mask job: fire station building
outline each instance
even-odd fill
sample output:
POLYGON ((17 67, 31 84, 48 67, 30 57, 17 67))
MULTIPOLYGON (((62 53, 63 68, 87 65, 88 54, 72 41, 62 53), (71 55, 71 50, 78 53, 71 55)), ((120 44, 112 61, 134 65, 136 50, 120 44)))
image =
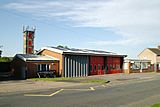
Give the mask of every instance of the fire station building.
POLYGON ((38 53, 38 55, 43 55, 53 57, 59 59, 59 71, 57 71, 57 73, 59 76, 66 77, 76 77, 92 75, 101 75, 105 74, 122 73, 123 71, 123 65, 124 57, 126 57, 126 55, 119 55, 115 53, 111 52, 102 51, 83 49, 64 48, 54 47, 43 47, 38 53))

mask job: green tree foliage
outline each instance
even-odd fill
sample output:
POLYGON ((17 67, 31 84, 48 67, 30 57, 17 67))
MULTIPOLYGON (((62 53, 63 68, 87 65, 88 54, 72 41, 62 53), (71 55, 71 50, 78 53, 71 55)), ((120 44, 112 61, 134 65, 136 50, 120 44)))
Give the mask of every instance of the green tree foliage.
POLYGON ((11 62, 11 59, 7 57, 1 57, 0 60, 0 62, 11 62))
POLYGON ((68 47, 67 46, 59 45, 56 47, 60 48, 64 48, 68 49, 68 47))
POLYGON ((0 56, 1 58, 2 51, 0 49, 0 56))

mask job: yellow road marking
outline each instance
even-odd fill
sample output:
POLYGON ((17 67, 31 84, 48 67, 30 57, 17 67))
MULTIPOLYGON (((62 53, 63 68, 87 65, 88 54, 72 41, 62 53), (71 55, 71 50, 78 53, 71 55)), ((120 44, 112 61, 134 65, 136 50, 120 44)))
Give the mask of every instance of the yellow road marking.
POLYGON ((55 95, 64 90, 65 89, 61 89, 53 93, 48 95, 44 94, 24 94, 24 96, 39 96, 50 97, 55 95))
POLYGON ((89 88, 94 91, 95 89, 92 87, 89 88))
POLYGON ((59 93, 64 90, 74 90, 87 91, 92 91, 96 90, 92 87, 88 88, 90 89, 61 89, 53 93, 48 95, 46 94, 24 94, 24 96, 33 96, 42 97, 40 96, 44 97, 42 96, 46 97, 50 97, 55 95, 59 93))
POLYGON ((52 96, 55 95, 64 90, 65 89, 60 89, 60 90, 53 93, 48 96, 52 96))
POLYGON ((50 95, 37 94, 24 94, 24 96, 33 96, 37 97, 35 96, 39 97, 43 96, 41 97, 45 96, 43 97, 49 97, 50 95))
POLYGON ((96 90, 92 87, 88 88, 90 89, 63 89, 66 90, 76 90, 81 91, 85 91, 96 90))
POLYGON ((83 91, 87 91, 91 89, 63 89, 66 90, 72 90, 83 91))

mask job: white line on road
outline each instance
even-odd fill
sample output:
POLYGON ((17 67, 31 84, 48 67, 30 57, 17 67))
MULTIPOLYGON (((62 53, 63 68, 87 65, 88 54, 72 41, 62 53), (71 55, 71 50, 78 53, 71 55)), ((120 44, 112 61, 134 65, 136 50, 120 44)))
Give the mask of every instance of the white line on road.
POLYGON ((53 96, 64 90, 65 89, 60 89, 60 90, 53 93, 48 96, 53 96))
POLYGON ((92 87, 89 88, 93 91, 96 90, 92 87))
POLYGON ((92 87, 88 88, 90 89, 61 89, 53 93, 48 95, 46 94, 24 94, 24 96, 31 96, 42 97, 40 96, 44 97, 42 96, 46 97, 50 97, 55 95, 59 93, 64 90, 72 90, 85 91, 92 91, 96 90, 92 87))
POLYGON ((48 95, 44 94, 24 94, 24 96, 35 96, 40 97, 42 96, 46 97, 50 97, 55 95, 64 90, 65 89, 61 89, 53 93, 48 95))

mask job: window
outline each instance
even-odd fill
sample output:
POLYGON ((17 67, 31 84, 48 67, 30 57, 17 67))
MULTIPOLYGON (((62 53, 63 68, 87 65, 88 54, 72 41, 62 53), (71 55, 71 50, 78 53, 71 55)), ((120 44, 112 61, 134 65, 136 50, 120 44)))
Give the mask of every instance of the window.
POLYGON ((30 38, 32 38, 33 33, 31 32, 27 32, 29 33, 28 36, 30 38))
POLYGON ((48 71, 49 71, 49 64, 39 64, 37 65, 37 69, 39 72, 48 71))
POLYGON ((98 69, 99 71, 101 67, 99 63, 98 65, 98 69))
POLYGON ((90 65, 90 71, 92 71, 92 65, 90 65))
POLYGON ((38 71, 41 71, 41 66, 40 63, 37 67, 38 71))
POLYGON ((112 71, 112 64, 110 64, 110 68, 112 71))
POLYGON ((28 46, 32 46, 32 41, 30 39, 28 42, 28 46))
POLYGON ((32 51, 33 53, 32 48, 27 48, 27 52, 30 53, 32 53, 32 51))
POLYGON ((132 71, 133 70, 136 70, 141 68, 141 63, 139 62, 134 62, 131 66, 132 71))
POLYGON ((160 62, 158 65, 158 70, 160 70, 160 62))
POLYGON ((116 69, 119 70, 120 70, 120 65, 118 64, 116 64, 116 69))
POLYGON ((94 65, 94 71, 96 71, 96 65, 94 65))
POLYGON ((112 69, 115 69, 115 64, 113 64, 112 69))
POLYGON ((106 67, 105 68, 107 72, 108 70, 108 65, 106 63, 106 67))
POLYGON ((141 62, 141 68, 144 69, 148 69, 148 63, 146 62, 141 62))
POLYGON ((102 70, 104 70, 104 66, 102 64, 102 70))

